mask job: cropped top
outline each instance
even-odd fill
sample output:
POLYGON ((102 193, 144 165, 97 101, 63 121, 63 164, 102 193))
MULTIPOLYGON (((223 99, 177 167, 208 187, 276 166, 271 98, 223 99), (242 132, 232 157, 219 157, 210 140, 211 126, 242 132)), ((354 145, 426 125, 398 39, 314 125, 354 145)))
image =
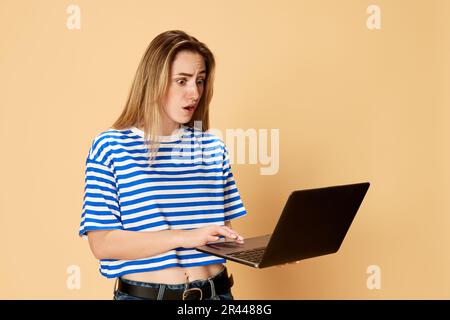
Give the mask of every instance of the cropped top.
MULTIPOLYGON (((94 139, 86 159, 85 176, 85 184, 79 236, 86 238, 89 231, 96 230, 127 230, 141 232, 182 229, 187 230, 210 225, 224 225, 226 221, 245 215, 246 211, 240 196, 230 167, 228 151, 224 142, 215 135, 182 125, 175 135, 161 137, 160 148, 150 167, 147 154, 148 149, 144 142, 144 132, 134 126, 124 130, 110 129, 99 134, 94 139)), ((126 274, 150 271, 176 266, 187 267, 227 262, 224 259, 189 248, 179 247, 157 255, 134 260, 100 259, 99 270, 102 275, 108 278, 119 277, 126 274)))

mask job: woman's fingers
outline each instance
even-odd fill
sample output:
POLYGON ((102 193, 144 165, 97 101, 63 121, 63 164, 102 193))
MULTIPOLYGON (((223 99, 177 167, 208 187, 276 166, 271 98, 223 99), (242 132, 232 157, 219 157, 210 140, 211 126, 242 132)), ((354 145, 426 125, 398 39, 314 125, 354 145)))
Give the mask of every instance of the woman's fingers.
POLYGON ((244 238, 240 235, 234 230, 226 226, 222 226, 222 228, 227 230, 229 232, 229 236, 228 237, 239 242, 243 242, 244 238))
POLYGON ((224 229, 230 233, 230 237, 232 237, 237 236, 236 232, 230 228, 226 226, 221 226, 222 229, 224 229))
POLYGON ((214 242, 219 240, 219 237, 217 236, 212 235, 208 235, 207 238, 207 242, 214 242))
POLYGON ((238 242, 243 243, 243 237, 241 236, 235 231, 230 228, 225 226, 221 226, 218 232, 225 237, 238 242))

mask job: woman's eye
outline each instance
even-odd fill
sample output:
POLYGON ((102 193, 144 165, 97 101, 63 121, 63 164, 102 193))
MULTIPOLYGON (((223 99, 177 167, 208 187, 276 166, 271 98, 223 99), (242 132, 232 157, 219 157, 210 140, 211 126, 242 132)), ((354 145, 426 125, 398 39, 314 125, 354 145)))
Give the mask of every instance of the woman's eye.
MULTIPOLYGON (((179 79, 175 81, 177 82, 177 83, 182 85, 183 84, 187 83, 186 82, 186 80, 184 79, 179 79)), ((205 80, 203 79, 199 79, 198 81, 197 79, 197 83, 203 85, 205 80)))

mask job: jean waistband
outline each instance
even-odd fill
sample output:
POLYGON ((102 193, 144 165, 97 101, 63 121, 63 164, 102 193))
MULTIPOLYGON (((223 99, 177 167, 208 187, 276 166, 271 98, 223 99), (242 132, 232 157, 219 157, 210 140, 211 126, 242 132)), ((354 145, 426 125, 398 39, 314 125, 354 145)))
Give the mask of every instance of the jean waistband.
MULTIPOLYGON (((162 283, 144 282, 132 280, 125 279, 121 277, 120 278, 121 280, 126 283, 133 285, 141 286, 143 287, 158 288, 162 285, 163 285, 167 288, 172 289, 183 289, 187 286, 186 285, 185 283, 179 284, 166 284, 162 283)), ((209 284, 209 280, 214 280, 221 277, 225 275, 227 275, 227 270, 226 266, 224 266, 221 271, 220 270, 217 274, 210 277, 206 279, 195 280, 190 282, 188 282, 189 287, 201 287, 206 285, 209 284)), ((116 281, 118 280, 117 278, 116 281)))

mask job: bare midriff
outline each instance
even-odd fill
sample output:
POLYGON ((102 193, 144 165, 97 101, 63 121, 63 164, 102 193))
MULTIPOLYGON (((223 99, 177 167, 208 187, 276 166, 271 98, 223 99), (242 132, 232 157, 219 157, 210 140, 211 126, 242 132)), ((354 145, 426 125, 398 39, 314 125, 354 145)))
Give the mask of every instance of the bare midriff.
POLYGON ((203 266, 187 267, 171 267, 159 270, 152 271, 148 272, 127 274, 127 275, 122 276, 122 278, 134 281, 154 283, 175 284, 183 284, 187 282, 191 282, 197 280, 204 280, 209 278, 217 274, 224 268, 224 264, 220 263, 216 264, 212 264, 203 266))

